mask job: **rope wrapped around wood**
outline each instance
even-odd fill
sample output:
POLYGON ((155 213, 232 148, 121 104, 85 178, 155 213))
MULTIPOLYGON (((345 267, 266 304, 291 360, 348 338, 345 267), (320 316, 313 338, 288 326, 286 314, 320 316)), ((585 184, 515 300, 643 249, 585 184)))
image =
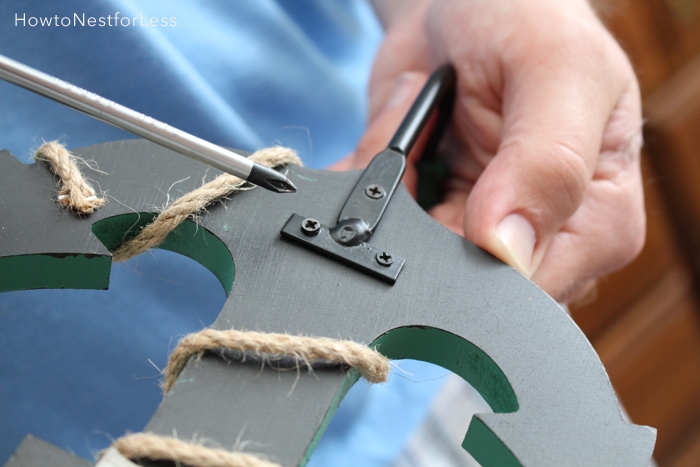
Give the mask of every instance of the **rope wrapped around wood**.
MULTIPOLYGON (((146 226, 133 238, 123 244, 113 252, 113 261, 122 262, 159 245, 164 241, 168 234, 188 218, 202 211, 210 204, 234 192, 244 190, 248 185, 246 181, 229 173, 224 173, 199 188, 188 193, 178 199, 160 213, 152 223, 146 226)), ((275 168, 290 164, 301 165, 301 161, 294 150, 283 147, 276 146, 259 150, 251 155, 250 159, 268 167, 275 168)))
POLYGON ((76 162, 76 157, 69 152, 64 146, 56 141, 43 143, 35 152, 34 159, 47 162, 54 173, 59 177, 60 183, 57 200, 60 205, 72 210, 80 215, 89 215, 104 204, 104 198, 97 197, 96 192, 83 176, 76 162))
POLYGON ((142 459, 147 459, 155 461, 170 461, 180 465, 186 465, 196 467, 280 467, 280 465, 263 459, 251 454, 239 452, 233 452, 190 443, 169 437, 160 436, 148 433, 136 433, 127 435, 116 440, 112 445, 121 455, 130 460, 136 461, 142 459))
POLYGON ((357 342, 324 338, 298 336, 276 333, 267 333, 244 331, 206 329, 184 337, 170 356, 164 374, 163 393, 168 394, 178 376, 190 358, 195 355, 199 355, 208 350, 226 349, 253 353, 259 356, 284 357, 291 357, 310 366, 315 362, 321 361, 342 364, 358 369, 364 378, 370 383, 380 383, 387 380, 390 369, 389 360, 376 350, 357 342))
MULTIPOLYGON (((360 343, 326 338, 316 338, 284 334, 206 329, 183 338, 170 356, 164 374, 163 393, 167 394, 191 357, 208 351, 224 349, 252 353, 260 357, 290 357, 310 367, 317 362, 343 364, 357 369, 368 382, 377 383, 386 381, 390 368, 389 360, 374 349, 360 343)), ((189 443, 172 438, 142 433, 125 435, 112 444, 124 457, 132 460, 143 459, 170 461, 197 467, 279 467, 278 465, 247 453, 237 453, 189 443)), ((136 236, 123 244, 113 252, 113 261, 124 261, 162 243, 170 232, 188 218, 200 212, 213 202, 248 187, 245 180, 229 174, 222 174, 212 181, 182 196, 161 212, 152 223, 143 228, 136 236)), ((104 204, 104 199, 96 197, 94 189, 85 180, 75 162, 75 157, 58 142, 44 143, 37 151, 34 158, 47 161, 61 180, 58 202, 82 215, 89 214, 104 204)), ((256 151, 250 158, 266 166, 274 168, 289 164, 302 164, 293 149, 274 147, 256 151)))
MULTIPOLYGON (((250 185, 243 179, 225 172, 213 180, 179 198, 161 212, 152 223, 146 226, 134 237, 112 252, 114 262, 122 262, 161 244, 170 232, 187 219, 202 211, 211 203, 235 192, 247 189, 250 185)), ((85 179, 75 161, 75 157, 60 143, 54 141, 43 144, 35 153, 35 159, 46 161, 60 180, 58 203, 82 215, 90 214, 103 205, 106 200, 97 197, 95 191, 85 179)), ((301 165, 301 161, 295 151, 289 148, 277 146, 258 150, 249 158, 268 167, 275 168, 290 164, 301 165)))

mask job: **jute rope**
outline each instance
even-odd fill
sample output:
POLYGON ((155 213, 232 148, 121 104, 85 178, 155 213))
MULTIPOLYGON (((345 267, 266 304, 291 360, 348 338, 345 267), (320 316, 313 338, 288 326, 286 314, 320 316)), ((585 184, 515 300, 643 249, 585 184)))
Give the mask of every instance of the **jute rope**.
MULTIPOLYGON (((254 353, 260 356, 291 357, 308 365, 319 361, 343 364, 356 368, 370 383, 386 382, 390 368, 388 359, 375 350, 359 343, 325 338, 314 338, 282 334, 206 329, 183 338, 170 356, 164 374, 163 392, 167 394, 190 358, 208 350, 227 349, 254 353)), ((198 467, 279 467, 278 465, 248 454, 231 452, 188 443, 172 438, 140 433, 128 435, 117 440, 112 444, 122 455, 130 459, 145 459, 172 461, 198 467)), ((245 187, 246 181, 229 174, 223 174, 212 181, 178 199, 160 213, 157 218, 134 237, 113 252, 113 261, 123 261, 161 244, 169 233, 189 217, 200 212, 211 203, 245 187)), ((62 181, 58 199, 61 204, 81 214, 90 214, 104 203, 82 176, 70 152, 56 141, 41 145, 34 158, 47 161, 62 181)), ((277 167, 288 164, 300 164, 300 160, 294 151, 279 146, 258 151, 251 156, 253 160, 269 167, 277 167)))
POLYGON ((223 330, 206 329, 184 337, 170 356, 164 372, 163 393, 167 394, 190 358, 195 355, 200 355, 206 350, 228 349, 275 357, 288 356, 308 364, 320 361, 329 361, 350 366, 359 370, 364 378, 370 383, 380 383, 386 381, 390 370, 389 360, 377 351, 359 343, 327 338, 316 338, 274 333, 248 332, 235 330, 223 330))
MULTIPOLYGON (((225 173, 208 183, 182 196, 161 212, 153 222, 145 227, 132 239, 124 243, 113 252, 113 262, 125 261, 161 244, 169 233, 189 217, 195 215, 205 209, 209 204, 234 192, 245 189, 246 181, 233 175, 225 173)), ((90 214, 103 205, 105 199, 97 197, 95 191, 84 178, 75 161, 75 157, 60 143, 53 141, 43 144, 35 153, 35 160, 45 160, 61 181, 58 198, 60 204, 82 215, 90 214)), ((290 164, 301 165, 300 159, 292 149, 276 146, 257 151, 249 158, 268 167, 278 167, 290 164)))
POLYGON ((75 157, 62 145, 55 141, 43 143, 35 152, 34 159, 46 161, 60 180, 58 202, 63 206, 72 210, 81 215, 89 215, 104 204, 104 198, 97 197, 95 191, 83 177, 75 161, 75 157))
POLYGON ((131 460, 146 459, 158 461, 169 461, 196 467, 280 467, 279 464, 273 463, 247 453, 235 452, 193 444, 173 438, 144 433, 128 434, 116 440, 112 445, 125 457, 131 460))
MULTIPOLYGON (((113 261, 118 262, 124 261, 159 245, 163 242, 169 233, 189 217, 198 213, 211 203, 236 191, 245 190, 246 182, 241 178, 225 173, 197 189, 190 192, 178 199, 160 213, 154 221, 142 229, 137 236, 126 242, 113 252, 113 261)), ((250 156, 251 159, 269 167, 278 167, 289 164, 301 165, 301 161, 294 150, 282 147, 272 147, 257 151, 250 156)))

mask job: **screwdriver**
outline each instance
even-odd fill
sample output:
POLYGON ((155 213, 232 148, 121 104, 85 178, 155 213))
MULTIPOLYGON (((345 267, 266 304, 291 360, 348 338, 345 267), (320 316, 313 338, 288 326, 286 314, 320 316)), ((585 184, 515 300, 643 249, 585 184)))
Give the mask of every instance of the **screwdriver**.
POLYGON ((197 137, 102 97, 4 56, 0 54, 0 78, 63 104, 88 115, 144 138, 198 161, 243 179, 253 184, 277 193, 289 193, 296 192, 296 188, 286 176, 272 169, 254 162, 246 157, 197 137))

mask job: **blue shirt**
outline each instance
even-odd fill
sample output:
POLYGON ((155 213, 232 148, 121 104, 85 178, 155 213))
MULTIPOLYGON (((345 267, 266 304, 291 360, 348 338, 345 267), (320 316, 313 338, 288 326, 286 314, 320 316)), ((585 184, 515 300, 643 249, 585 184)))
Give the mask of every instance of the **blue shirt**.
MULTIPOLYGON (((369 6, 362 0, 151 1, 113 0, 68 3, 42 0, 0 3, 0 53, 220 145, 252 150, 279 143, 297 150, 307 166, 322 168, 352 150, 364 128, 366 89, 372 58, 383 34, 369 6)), ((0 294, 0 378, 0 464, 5 461, 28 432, 89 459, 127 431, 141 431, 160 401, 160 371, 178 338, 213 323, 226 298, 221 286, 207 270, 185 257, 158 250, 113 267, 109 291, 39 290, 0 294)), ((446 371, 434 369, 421 373, 420 364, 404 364, 414 377, 395 375, 389 384, 368 388, 362 383, 346 397, 310 465, 388 465, 421 420, 446 371)), ((71 149, 134 136, 5 82, 0 83, 0 144, 26 163, 42 141, 58 139, 71 149)))

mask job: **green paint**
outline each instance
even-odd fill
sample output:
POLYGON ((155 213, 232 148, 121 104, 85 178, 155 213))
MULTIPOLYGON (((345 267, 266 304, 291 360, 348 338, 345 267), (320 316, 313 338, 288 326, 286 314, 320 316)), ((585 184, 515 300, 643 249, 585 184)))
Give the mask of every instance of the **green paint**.
POLYGON ((361 374, 358 370, 352 369, 348 374, 344 380, 340 390, 336 395, 330 406, 322 423, 308 447, 299 465, 301 467, 306 466, 322 437, 341 402, 351 388, 359 379, 361 374))
POLYGON ((64 288, 79 289, 107 289, 109 284, 111 258, 105 255, 55 254, 34 254, 0 257, 0 292, 36 289, 60 289, 64 288))
MULTIPOLYGON (((449 332, 429 327, 405 327, 392 330, 373 342, 383 354, 391 359, 414 359, 433 363, 451 371, 469 382, 481 395, 495 413, 509 413, 517 411, 519 406, 515 393, 505 374, 487 354, 469 341, 449 332)), ((507 447, 495 435, 476 419, 472 419, 463 447, 483 466, 519 466, 520 464, 507 447)))
MULTIPOLYGON (((36 289, 59 289, 63 288, 80 289, 108 289, 111 264, 111 257, 107 255, 86 255, 71 253, 47 253, 0 257, 0 292, 36 289)), ((222 284, 227 295, 230 293, 234 278, 234 265, 232 257, 226 245, 209 231, 190 220, 186 220, 169 234, 159 248, 168 250, 182 254, 197 261, 212 272, 222 284)), ((153 221, 157 214, 151 213, 131 213, 115 216, 99 221, 92 225, 92 231, 110 252, 119 247, 123 242, 132 238, 146 225, 153 221)))
POLYGON ((509 449, 500 441, 496 435, 477 418, 472 418, 466 437, 462 445, 464 449, 468 451, 480 465, 487 467, 489 466, 508 467, 521 467, 522 464, 518 461, 509 449))
MULTIPOLYGON (((435 364, 451 371, 465 379, 477 390, 497 414, 518 411, 517 399, 504 373, 489 356, 467 340, 449 332, 429 327, 403 327, 387 332, 372 344, 390 359, 415 359, 435 364)), ((69 254, 37 254, 31 255, 0 257, 0 292, 41 288, 64 288, 105 289, 108 285, 111 260, 110 256, 69 254)), ((159 248, 179 253, 198 261, 216 276, 228 295, 233 284, 234 264, 230 253, 223 242, 206 229, 188 219, 169 234, 159 248)), ((519 466, 520 464, 507 447, 480 421, 473 418, 462 446, 483 466, 519 466)), ((129 213, 108 218, 94 223, 91 230, 110 251, 133 237, 157 216, 152 213, 129 213)), ((360 376, 358 371, 352 370, 348 374, 302 460, 301 465, 306 465, 341 401, 360 376)))
POLYGON ((460 376, 468 382, 479 392, 495 413, 514 412, 518 410, 518 403, 514 392, 504 373, 488 355, 467 340, 449 332, 429 327, 404 327, 392 330, 377 339, 374 343, 383 354, 391 359, 412 359, 426 361, 440 366, 460 376))
MULTIPOLYGON (((449 332, 429 327, 402 327, 390 331, 378 338, 372 345, 380 350, 382 354, 393 360, 410 359, 425 361, 442 367, 460 376, 472 385, 490 406, 495 413, 509 413, 517 411, 519 407, 517 399, 512 387, 504 373, 488 355, 469 341, 449 332)), ((466 450, 484 466, 519 466, 520 464, 507 447, 487 428, 478 419, 473 419, 463 445, 466 450)), ((300 465, 305 466, 340 403, 348 391, 359 378, 359 372, 352 370, 348 375, 325 417, 320 428, 305 454, 300 465)))
MULTIPOLYGON (((234 264, 232 256, 224 243, 208 230, 190 220, 186 220, 170 233, 158 248, 167 250, 182 254, 198 262, 211 271, 221 283, 227 295, 230 293, 234 278, 234 264)), ((143 227, 152 222, 156 215, 155 213, 132 213, 115 216, 96 222, 92 227, 92 231, 111 252, 119 247, 122 243, 134 237, 143 227)))

